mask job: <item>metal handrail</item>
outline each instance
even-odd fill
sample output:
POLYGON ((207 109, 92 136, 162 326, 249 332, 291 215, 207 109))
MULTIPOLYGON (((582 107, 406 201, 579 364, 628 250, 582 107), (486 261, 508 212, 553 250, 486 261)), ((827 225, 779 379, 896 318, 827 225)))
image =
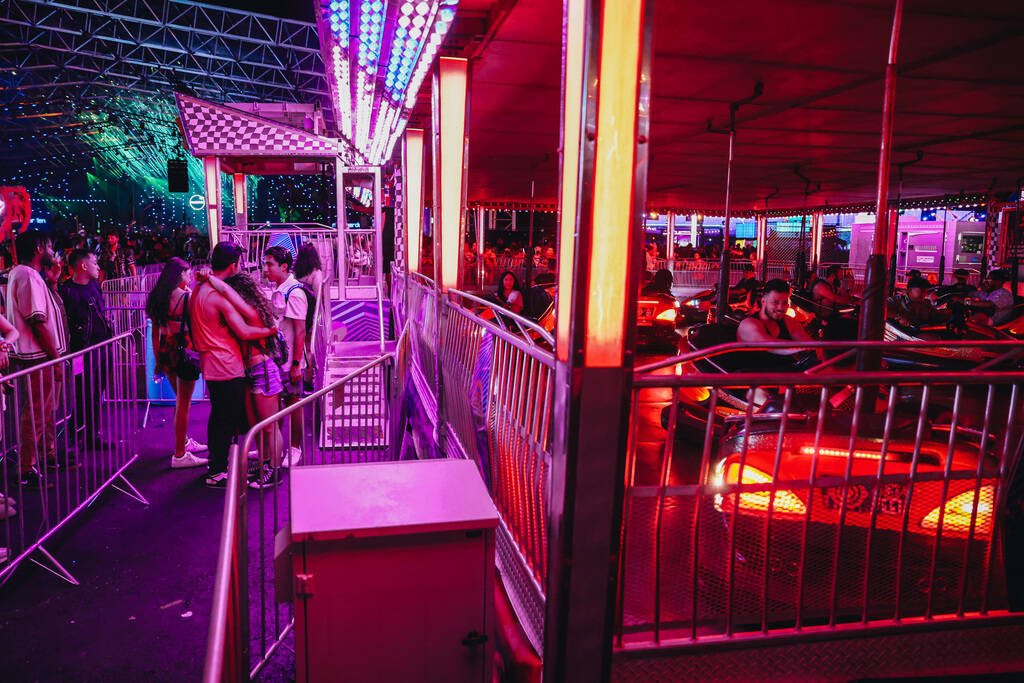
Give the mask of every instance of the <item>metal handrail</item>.
POLYGON ((508 329, 503 320, 505 318, 512 320, 519 328, 519 332, 535 346, 537 345, 528 334, 527 330, 537 333, 542 339, 553 347, 555 342, 551 333, 536 323, 506 309, 495 303, 457 289, 448 289, 449 294, 471 301, 485 308, 493 311, 497 314, 495 320, 500 321, 500 327, 506 331, 514 331, 508 329))
MULTIPOLYGON (((251 448, 255 437, 263 430, 340 388, 359 375, 386 362, 395 360, 397 351, 385 354, 375 359, 252 426, 238 445, 232 447, 229 459, 227 489, 217 563, 214 574, 215 580, 204 670, 202 679, 204 683, 215 683, 221 680, 225 659, 225 653, 234 563, 238 557, 235 547, 240 522, 244 523, 244 502, 240 507, 238 500, 246 485, 244 459, 251 448)), ((248 613, 241 615, 236 636, 242 644, 248 642, 248 613)), ((408 332, 408 323, 399 336, 397 348, 400 348, 408 332)), ((247 590, 247 582, 244 588, 239 584, 238 591, 247 590)), ((241 675, 244 669, 240 667, 237 672, 241 675)), ((243 576, 246 576, 243 559, 243 576)))
POLYGON ((265 223, 251 224, 244 229, 234 226, 229 227, 225 226, 223 232, 241 232, 245 233, 252 232, 257 232, 262 229, 273 228, 279 228, 289 226, 315 226, 308 228, 299 228, 298 231, 318 232, 329 231, 334 232, 335 228, 323 224, 312 222, 307 223, 265 223))
POLYGON ((385 344, 383 302, 383 297, 381 284, 379 281, 376 287, 378 311, 379 333, 379 338, 380 342, 379 347, 381 355, 385 352, 385 344))
MULTIPOLYGON (((840 350, 845 351, 850 350, 934 348, 938 349, 959 348, 979 348, 997 350, 1014 351, 1020 348, 1022 342, 1017 340, 939 341, 784 341, 751 343, 743 342, 730 342, 664 359, 638 367, 634 371, 635 377, 681 363, 704 359, 735 351, 764 351, 772 349, 840 350)), ((921 377, 934 375, 934 373, 920 372, 921 377)), ((886 377, 892 377, 894 373, 882 373, 886 377)), ((786 373, 791 375, 800 373, 786 373)))

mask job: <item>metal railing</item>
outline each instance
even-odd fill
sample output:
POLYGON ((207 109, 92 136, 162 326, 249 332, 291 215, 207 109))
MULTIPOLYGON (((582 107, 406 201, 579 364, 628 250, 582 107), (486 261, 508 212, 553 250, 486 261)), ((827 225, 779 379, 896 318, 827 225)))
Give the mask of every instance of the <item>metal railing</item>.
POLYGON ((312 334, 308 348, 311 356, 308 360, 307 365, 313 373, 313 385, 315 390, 322 388, 326 373, 328 356, 330 349, 332 331, 332 321, 331 304, 328 294, 326 281, 320 286, 320 291, 316 293, 316 307, 314 313, 312 334))
POLYGON ((283 236, 291 240, 292 245, 296 250, 304 243, 310 243, 314 245, 320 258, 326 284, 338 281, 337 262, 337 229, 318 223, 267 223, 245 229, 239 229, 225 227, 222 231, 222 239, 235 243, 245 251, 245 269, 252 271, 260 271, 262 267, 262 257, 274 236, 283 236))
POLYGON ((144 329, 146 320, 145 309, 146 299, 159 277, 159 272, 102 281, 100 285, 104 304, 114 334, 120 334, 127 331, 140 331, 144 329))
MULTIPOLYGON (((286 443, 293 419, 317 417, 314 421, 335 434, 356 434, 367 438, 340 447, 339 441, 324 441, 316 426, 306 431, 300 444, 301 462, 291 467, 395 460, 400 454, 393 437, 397 431, 393 422, 399 419, 395 358, 404 353, 407 336, 403 330, 394 353, 385 354, 254 425, 230 450, 227 490, 215 578, 213 605, 203 677, 203 682, 252 679, 274 664, 273 657, 283 647, 294 650, 288 640, 293 637, 294 611, 292 603, 278 600, 275 584, 275 538, 288 524, 290 512, 289 494, 283 485, 264 492, 250 491, 247 480, 247 464, 252 461, 260 471, 267 463, 267 456, 283 433, 286 443), (255 445, 260 455, 255 460, 246 457, 255 445), (249 496, 256 496, 256 505, 249 506, 249 496)), ((284 476, 279 468, 275 476, 279 479, 284 476)), ((294 670, 280 675, 294 677, 294 670)))
POLYGON ((1021 369, 1011 364, 1020 347, 1014 342, 962 342, 954 345, 986 348, 997 358, 972 372, 856 372, 837 367, 859 351, 897 346, 925 351, 936 343, 822 342, 802 344, 784 342, 761 345, 728 344, 641 367, 635 373, 615 634, 615 647, 631 651, 726 641, 763 642, 764 638, 842 628, 904 627, 926 623, 949 626, 1006 612, 1006 588, 998 540, 1010 475, 1021 452, 1021 369), (709 374, 698 372, 693 364, 734 352, 757 353, 796 346, 842 353, 806 372, 709 374))
POLYGON ((440 356, 443 386, 453 388, 442 392, 444 422, 440 427, 446 457, 466 457, 476 462, 501 516, 497 535, 496 562, 511 601, 530 642, 539 653, 542 649, 548 544, 547 521, 549 513, 551 452, 551 401, 554 368, 553 341, 550 333, 535 323, 476 296, 456 290, 449 290, 443 305, 440 356))
POLYGON ((138 354, 138 336, 128 331, 106 341, 56 359, 21 368, 0 377, 0 402, 3 408, 0 423, 0 449, 4 456, 0 505, 0 585, 27 559, 72 584, 78 583, 70 571, 47 550, 46 543, 105 490, 112 487, 147 505, 146 499, 125 479, 125 471, 135 460, 138 423, 138 365, 132 361, 138 354))

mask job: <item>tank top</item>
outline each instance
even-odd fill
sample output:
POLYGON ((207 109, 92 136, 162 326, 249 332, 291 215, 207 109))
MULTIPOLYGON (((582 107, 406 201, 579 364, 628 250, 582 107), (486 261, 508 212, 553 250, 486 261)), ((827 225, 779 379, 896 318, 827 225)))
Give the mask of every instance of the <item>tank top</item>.
POLYGON ((210 300, 212 296, 218 296, 213 288, 204 283, 199 285, 193 293, 189 302, 191 331, 196 350, 200 353, 200 366, 205 380, 219 381, 245 377, 245 369, 239 344, 220 314, 213 309, 210 300))
MULTIPOLYGON (((785 320, 782 321, 777 323, 779 326, 779 333, 776 339, 780 341, 794 341, 785 320)), ((754 313, 747 317, 757 318, 760 314, 754 313)), ((765 327, 766 331, 769 328, 765 327)))

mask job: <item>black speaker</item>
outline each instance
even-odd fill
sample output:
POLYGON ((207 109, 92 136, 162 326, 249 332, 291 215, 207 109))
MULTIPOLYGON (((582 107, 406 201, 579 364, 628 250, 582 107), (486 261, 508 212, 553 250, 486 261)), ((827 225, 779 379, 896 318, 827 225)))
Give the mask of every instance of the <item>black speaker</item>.
POLYGON ((187 162, 182 159, 172 159, 167 161, 168 191, 174 193, 187 193, 189 190, 189 183, 187 162))

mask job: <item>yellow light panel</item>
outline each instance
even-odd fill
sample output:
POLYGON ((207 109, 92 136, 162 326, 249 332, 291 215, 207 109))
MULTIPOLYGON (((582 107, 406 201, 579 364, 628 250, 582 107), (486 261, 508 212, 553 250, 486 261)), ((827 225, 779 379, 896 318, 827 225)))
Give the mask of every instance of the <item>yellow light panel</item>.
POLYGON ((419 272, 421 267, 421 253, 423 202, 423 177, 424 131, 420 129, 407 129, 404 136, 404 187, 406 194, 406 211, 407 221, 405 234, 407 251, 406 255, 408 272, 419 272))
POLYGON ((233 175, 233 188, 234 208, 236 219, 236 225, 240 226, 247 224, 247 206, 246 179, 246 175, 237 173, 233 175))
POLYGON ((457 288, 462 262, 461 246, 462 236, 461 226, 464 168, 466 105, 468 78, 468 60, 461 58, 442 57, 439 61, 438 72, 440 107, 440 171, 441 193, 440 229, 442 254, 441 285, 444 289, 457 288))
POLYGON ((594 165, 592 232, 589 269, 590 277, 586 311, 585 364, 591 367, 617 367, 622 364, 624 327, 628 297, 627 287, 629 267, 634 252, 630 243, 633 201, 637 110, 637 94, 641 48, 641 21, 644 0, 620 0, 602 4, 599 78, 600 90, 597 115, 597 136, 594 165))
POLYGON ((585 0, 567 0, 566 8, 567 16, 565 43, 563 122, 562 144, 563 148, 560 208, 560 226, 558 268, 558 290, 556 318, 556 352, 559 360, 567 361, 569 356, 573 275, 577 213, 579 169, 580 133, 582 125, 581 114, 585 75, 583 70, 585 43, 585 0))

